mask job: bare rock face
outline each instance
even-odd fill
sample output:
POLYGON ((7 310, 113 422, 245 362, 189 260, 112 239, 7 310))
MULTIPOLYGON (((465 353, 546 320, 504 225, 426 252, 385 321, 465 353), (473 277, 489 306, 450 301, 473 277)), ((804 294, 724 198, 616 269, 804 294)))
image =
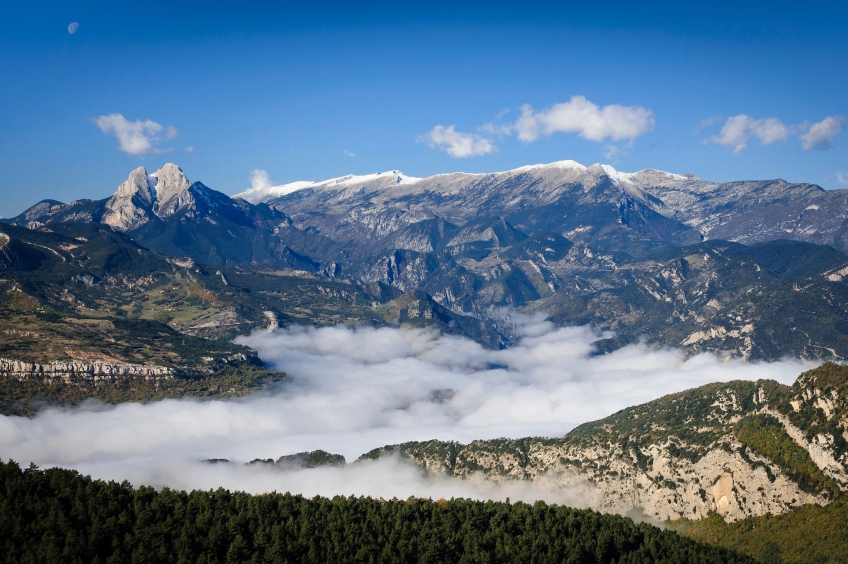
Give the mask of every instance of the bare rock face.
POLYGON ((166 218, 184 208, 192 206, 195 201, 190 191, 191 184, 181 169, 176 165, 169 163, 161 167, 157 172, 150 176, 150 184, 155 189, 156 200, 153 206, 154 213, 161 218, 166 218))
POLYGON ((118 362, 100 361, 56 361, 46 364, 33 363, 10 359, 0 358, 0 375, 22 378, 36 377, 65 378, 72 376, 81 376, 90 378, 95 380, 106 379, 116 376, 134 376, 152 379, 173 377, 174 370, 170 367, 142 365, 118 362))
POLYGON ((105 208, 101 221, 119 231, 129 231, 145 225, 154 216, 164 219, 185 208, 193 206, 195 201, 190 189, 192 185, 183 172, 178 166, 168 163, 154 173, 149 175, 143 166, 132 171, 126 181, 121 184, 115 194, 106 201, 105 208))
POLYGON ((106 210, 101 221, 119 231, 127 231, 142 226, 150 220, 151 211, 155 198, 155 193, 150 189, 148 173, 144 167, 139 167, 131 172, 129 178, 121 184, 116 192, 106 203, 106 210))
POLYGON ((656 520, 700 519, 715 511, 728 522, 769 513, 778 514, 804 504, 826 504, 848 489, 848 366, 827 363, 801 375, 792 387, 767 380, 712 384, 626 409, 600 421, 584 424, 562 438, 539 438, 480 440, 465 444, 437 440, 386 446, 363 455, 360 460, 396 456, 412 460, 427 473, 476 481, 483 480, 496 482, 533 481, 569 491, 582 489, 585 504, 598 510, 623 514, 639 511, 656 520))

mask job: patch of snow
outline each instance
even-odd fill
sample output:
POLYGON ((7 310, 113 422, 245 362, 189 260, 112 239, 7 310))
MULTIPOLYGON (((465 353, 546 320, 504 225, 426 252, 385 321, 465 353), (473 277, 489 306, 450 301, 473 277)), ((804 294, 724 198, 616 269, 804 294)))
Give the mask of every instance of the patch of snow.
POLYGON ((158 172, 147 175, 147 182, 152 194, 155 196, 157 193, 156 187, 158 183, 158 172))
POLYGON ((348 175, 317 182, 311 181, 297 181, 281 185, 250 189, 244 192, 235 195, 234 198, 240 198, 255 204, 272 198, 287 195, 308 188, 330 188, 345 187, 382 180, 394 177, 393 185, 406 185, 418 182, 423 179, 416 177, 408 176, 397 170, 382 172, 364 175, 348 175))
POLYGON ((602 164, 600 166, 608 177, 612 180, 614 184, 619 185, 622 183, 633 184, 633 179, 641 174, 650 172, 654 173, 658 173, 670 178, 677 180, 687 180, 688 176, 652 169, 645 169, 632 173, 620 172, 610 165, 602 164))
POLYGON ((602 164, 600 166, 604 172, 612 181, 615 185, 619 185, 622 183, 633 184, 632 179, 637 173, 629 173, 619 172, 610 165, 602 164))
POLYGON ((554 168, 564 170, 576 170, 583 171, 587 169, 587 167, 573 160, 563 160, 545 164, 541 164, 527 165, 506 171, 500 172, 494 174, 500 174, 520 172, 525 172, 531 170, 543 168, 554 168))

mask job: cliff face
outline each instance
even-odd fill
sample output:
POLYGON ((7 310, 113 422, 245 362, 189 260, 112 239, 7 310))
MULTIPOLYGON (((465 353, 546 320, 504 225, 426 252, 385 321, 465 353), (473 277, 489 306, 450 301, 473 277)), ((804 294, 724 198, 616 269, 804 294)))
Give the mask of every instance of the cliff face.
POLYGON ((802 375, 791 388, 771 381, 713 384, 627 409, 606 419, 583 425, 561 439, 532 438, 513 440, 476 441, 469 444, 435 441, 386 446, 361 456, 361 460, 396 455, 413 460, 428 473, 474 480, 508 481, 513 480, 542 481, 555 487, 578 487, 587 481, 592 485, 589 504, 596 509, 624 514, 636 509, 655 519, 702 518, 712 511, 731 521, 754 515, 777 514, 807 503, 826 504, 839 492, 848 490, 848 367, 829 363, 802 375))
POLYGON ((104 361, 87 362, 83 361, 56 361, 46 364, 33 363, 10 359, 0 358, 0 375, 20 378, 37 377, 64 378, 74 376, 84 376, 94 380, 107 379, 116 376, 132 376, 143 377, 147 379, 172 378, 175 372, 173 368, 167 367, 104 361))

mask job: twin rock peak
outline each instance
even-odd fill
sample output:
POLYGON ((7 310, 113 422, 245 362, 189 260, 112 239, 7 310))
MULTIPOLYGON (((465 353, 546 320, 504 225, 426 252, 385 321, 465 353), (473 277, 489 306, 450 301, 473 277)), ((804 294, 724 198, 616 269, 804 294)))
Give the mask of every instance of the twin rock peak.
POLYGON ((208 189, 200 183, 190 183, 183 171, 175 164, 168 163, 152 174, 148 174, 144 167, 139 167, 131 172, 129 177, 107 201, 105 205, 106 209, 101 221, 120 231, 126 231, 138 228, 147 223, 154 216, 164 219, 183 209, 194 207, 197 196, 208 189))

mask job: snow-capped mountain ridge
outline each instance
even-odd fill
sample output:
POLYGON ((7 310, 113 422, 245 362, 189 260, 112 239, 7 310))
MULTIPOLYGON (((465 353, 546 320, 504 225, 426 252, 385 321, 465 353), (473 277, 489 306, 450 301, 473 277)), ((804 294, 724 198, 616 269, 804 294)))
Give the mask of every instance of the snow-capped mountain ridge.
POLYGON ((298 253, 295 262, 338 271, 350 248, 365 249, 376 254, 400 249, 420 252, 483 253, 480 241, 464 240, 486 233, 490 243, 509 233, 563 237, 571 242, 591 246, 594 251, 615 251, 638 257, 667 248, 720 239, 747 244, 778 239, 792 239, 830 245, 848 252, 848 221, 841 210, 848 208, 848 190, 826 191, 812 184, 791 184, 781 180, 718 183, 652 169, 624 173, 605 163, 585 166, 572 160, 528 165, 506 171, 480 174, 457 173, 418 178, 405 175, 396 169, 370 175, 348 175, 317 182, 303 181, 276 186, 258 186, 234 199, 199 182, 191 183, 177 165, 168 164, 150 175, 142 166, 133 171, 112 196, 101 201, 79 200, 67 204, 43 200, 10 221, 28 227, 59 221, 105 223, 170 252, 185 248, 187 254, 201 251, 193 241, 203 231, 210 241, 223 238, 234 245, 219 258, 224 245, 220 239, 198 259, 250 264, 267 262, 294 263, 278 256, 281 247, 298 253))
POLYGON ((363 175, 355 175, 351 174, 321 181, 297 181, 275 186, 264 186, 247 190, 234 196, 254 204, 267 201, 274 198, 284 196, 308 188, 346 188, 350 186, 375 182, 382 183, 387 185, 412 184, 423 179, 405 175, 399 170, 387 171, 363 175))
POLYGON ((401 185, 410 185, 449 176, 488 176, 513 175, 525 173, 563 172, 577 175, 599 170, 601 174, 607 175, 616 186, 623 184, 634 185, 634 180, 644 173, 653 173, 665 176, 669 179, 683 181, 697 177, 647 169, 632 173, 619 172, 609 164, 594 164, 589 167, 572 160, 562 160, 550 163, 527 165, 504 171, 485 173, 469 173, 463 172, 443 173, 423 178, 407 176, 398 170, 393 170, 363 175, 352 174, 320 181, 296 181, 280 185, 252 188, 233 196, 254 204, 262 202, 271 203, 277 199, 305 189, 347 188, 358 185, 369 185, 373 188, 386 188, 401 185))

